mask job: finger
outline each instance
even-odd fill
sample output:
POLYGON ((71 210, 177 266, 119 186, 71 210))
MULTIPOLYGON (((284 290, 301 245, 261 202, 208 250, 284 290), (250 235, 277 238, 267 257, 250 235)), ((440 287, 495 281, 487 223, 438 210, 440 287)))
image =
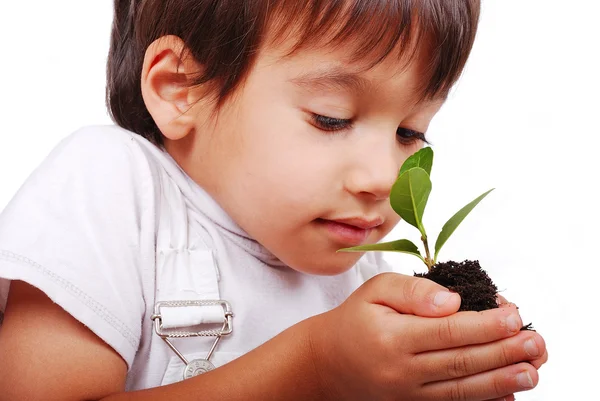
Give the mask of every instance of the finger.
POLYGON ((521 363, 502 368, 458 379, 425 384, 422 388, 422 394, 426 399, 471 401, 491 399, 501 399, 515 393, 532 389, 537 385, 539 378, 537 371, 528 363, 521 363))
POLYGON ((509 395, 501 398, 499 398, 492 400, 488 400, 491 401, 515 401, 514 393, 509 395))
POLYGON ((363 285, 360 290, 365 300, 372 303, 385 305, 400 313, 426 317, 433 317, 446 316, 457 312, 460 306, 460 296, 450 291, 444 287, 427 279, 409 276, 396 273, 384 273, 376 276, 363 285))
POLYGON ((530 362, 538 371, 544 363, 545 364, 548 360, 548 354, 547 349, 541 357, 530 362))
POLYGON ((509 302, 505 297, 497 293, 496 296, 498 305, 508 304, 509 302))
POLYGON ((518 310, 518 308, 516 304, 509 301, 503 296, 497 293, 496 296, 496 300, 499 307, 510 307, 514 308, 518 310))
POLYGON ((535 340, 535 344, 527 344, 525 345, 528 352, 531 357, 529 360, 530 364, 536 368, 536 370, 546 363, 548 359, 548 355, 545 342, 543 338, 539 334, 535 333, 537 334, 527 341, 528 343, 535 340), (533 351, 538 351, 537 354, 533 351))
POLYGON ((425 319, 413 316, 403 316, 403 321, 399 323, 405 325, 410 324, 413 330, 412 337, 416 339, 412 349, 415 353, 461 347, 469 345, 481 344, 499 340, 518 334, 522 325, 522 321, 517 311, 513 308, 498 308, 479 312, 460 312, 446 317, 425 319))
POLYGON ((545 351, 545 345, 542 338, 536 333, 521 333, 517 335, 503 340, 485 344, 439 351, 435 351, 416 355, 413 360, 415 365, 419 366, 420 378, 425 382, 433 382, 461 378, 504 367, 542 356, 545 351))

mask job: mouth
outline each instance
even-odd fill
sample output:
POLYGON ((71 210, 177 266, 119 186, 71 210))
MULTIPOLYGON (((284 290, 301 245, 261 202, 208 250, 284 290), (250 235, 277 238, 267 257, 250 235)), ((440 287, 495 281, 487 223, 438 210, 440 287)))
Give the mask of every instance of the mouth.
POLYGON ((337 219, 333 220, 323 219, 317 219, 317 222, 323 225, 329 235, 338 243, 345 246, 355 246, 362 245, 366 242, 372 231, 383 223, 383 219, 379 218, 372 219, 360 218, 349 218, 347 219, 337 219))

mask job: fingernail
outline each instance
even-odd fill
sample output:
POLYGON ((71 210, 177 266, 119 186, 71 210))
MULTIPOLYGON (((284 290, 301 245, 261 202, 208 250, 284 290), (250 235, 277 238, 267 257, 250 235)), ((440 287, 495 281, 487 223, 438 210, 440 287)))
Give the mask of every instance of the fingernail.
POLYGON ((440 307, 444 305, 448 300, 454 294, 448 291, 441 291, 436 294, 434 301, 435 306, 440 307))
POLYGON ((533 388, 533 382, 529 373, 527 372, 523 372, 521 373, 520 373, 516 376, 517 382, 523 389, 533 388))
POLYGON ((524 347, 527 354, 532 357, 536 357, 540 355, 539 349, 536 342, 532 339, 530 339, 525 342, 524 347))
POLYGON ((510 332, 517 332, 519 331, 521 326, 519 317, 515 314, 510 314, 512 315, 509 315, 506 321, 507 327, 510 332))

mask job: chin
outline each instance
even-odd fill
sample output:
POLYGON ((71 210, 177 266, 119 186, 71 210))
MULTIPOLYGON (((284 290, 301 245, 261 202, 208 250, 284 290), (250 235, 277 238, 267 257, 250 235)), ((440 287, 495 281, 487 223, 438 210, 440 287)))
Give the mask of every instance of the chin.
POLYGON ((323 276, 335 276, 346 272, 352 268, 355 265, 362 255, 362 253, 337 253, 323 258, 318 258, 318 263, 314 260, 308 261, 305 260, 291 261, 287 265, 294 270, 307 274, 323 276))

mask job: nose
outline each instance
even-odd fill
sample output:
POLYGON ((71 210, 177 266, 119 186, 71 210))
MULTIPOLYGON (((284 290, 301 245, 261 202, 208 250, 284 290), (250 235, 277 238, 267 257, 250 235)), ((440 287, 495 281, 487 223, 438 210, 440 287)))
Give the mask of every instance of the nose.
POLYGON ((392 187, 396 181, 400 166, 397 153, 395 155, 395 149, 388 145, 384 147, 375 146, 363 147, 355 154, 355 162, 347 173, 345 186, 347 191, 356 195, 364 195, 369 196, 377 200, 383 200, 388 198, 392 187))

